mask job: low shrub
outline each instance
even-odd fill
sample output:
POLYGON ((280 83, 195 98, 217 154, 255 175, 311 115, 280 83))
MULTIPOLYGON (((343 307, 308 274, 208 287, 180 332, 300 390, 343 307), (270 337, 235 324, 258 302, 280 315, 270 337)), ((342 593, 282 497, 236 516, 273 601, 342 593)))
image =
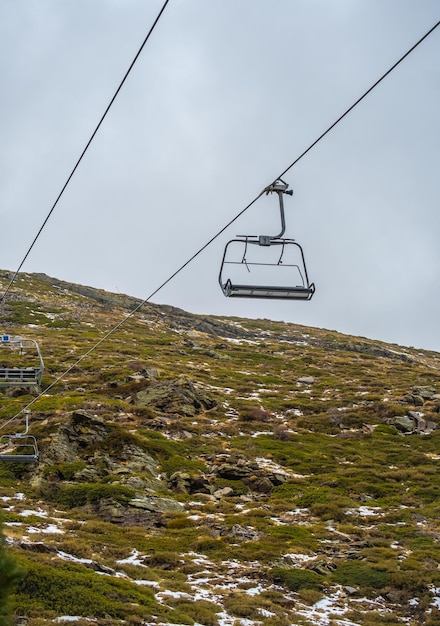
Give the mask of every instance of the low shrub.
POLYGON ((12 611, 12 594, 19 582, 24 577, 24 572, 15 559, 6 548, 6 543, 0 528, 0 624, 3 626, 10 624, 10 618, 12 611))
POLYGON ((376 590, 385 588, 389 581, 389 572, 379 570, 362 561, 355 561, 347 561, 338 565, 336 569, 332 574, 333 581, 343 585, 358 586, 365 588, 371 588, 376 590))
POLYGON ((119 485, 114 485, 99 483, 84 483, 84 484, 61 486, 52 493, 52 498, 59 503, 70 508, 73 508, 96 503, 104 499, 110 499, 125 504, 136 495, 132 489, 119 485))
POLYGON ((309 590, 320 590, 324 582, 322 576, 311 570, 291 568, 284 568, 278 567, 272 569, 272 575, 275 582, 279 582, 287 586, 290 591, 298 591, 306 589, 309 590))
POLYGON ((310 506, 310 511, 312 515, 318 517, 323 520, 333 520, 341 522, 345 520, 346 516, 345 510, 337 503, 318 503, 310 506))
POLYGON ((79 460, 70 463, 58 464, 49 465, 44 468, 44 477, 48 477, 55 476, 62 480, 66 480, 70 481, 74 478, 75 474, 83 469, 87 466, 85 462, 79 460))
POLYGON ((80 567, 70 563, 62 566, 48 565, 30 560, 21 560, 22 565, 26 573, 18 585, 16 594, 14 598, 14 607, 16 614, 26 615, 30 611, 37 611, 41 617, 52 612, 62 615, 66 614, 82 616, 99 617, 109 616, 124 619, 127 613, 127 604, 130 603, 130 611, 139 616, 148 616, 157 605, 152 591, 143 587, 139 588, 126 581, 109 577, 98 576, 91 570, 85 571, 80 567))
POLYGON ((257 406, 242 407, 239 412, 239 420, 246 422, 268 422, 272 419, 272 414, 261 407, 257 406))
POLYGON ((144 558, 144 564, 151 568, 154 568, 168 570, 173 570, 183 563, 182 561, 176 553, 172 552, 167 552, 163 551, 161 552, 157 552, 149 556, 144 558))
POLYGON ((216 478, 214 485, 216 489, 221 489, 227 487, 233 488, 234 495, 247 495, 250 491, 248 487, 241 479, 235 480, 226 479, 222 478, 216 478))
POLYGON ((271 537, 281 539, 297 546, 307 549, 315 549, 317 546, 317 539, 313 536, 313 532, 308 527, 293 525, 283 525, 281 526, 274 526, 269 529, 269 533, 271 537))
POLYGON ((206 626, 218 626, 218 620, 216 614, 221 611, 221 607, 210 602, 202 600, 198 601, 189 602, 186 600, 179 600, 173 603, 178 613, 182 612, 187 615, 197 623, 206 626))
POLYGON ((260 605, 258 596, 250 596, 244 593, 235 593, 224 598, 223 604, 226 611, 237 617, 253 620, 257 619, 262 616, 259 611, 260 605))
POLYGON ((207 469, 205 463, 177 454, 173 454, 168 458, 162 461, 162 469, 169 477, 173 474, 178 471, 191 473, 195 473, 206 472, 207 469))

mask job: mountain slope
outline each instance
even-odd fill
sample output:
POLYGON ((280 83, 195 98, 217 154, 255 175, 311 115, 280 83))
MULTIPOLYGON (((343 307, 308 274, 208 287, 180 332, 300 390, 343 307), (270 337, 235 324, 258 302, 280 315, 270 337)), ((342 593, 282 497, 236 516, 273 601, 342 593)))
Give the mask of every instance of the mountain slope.
MULTIPOLYGON (((0 310, 3 333, 35 338, 46 362, 42 383, 47 392, 17 388, 1 390, 0 425, 31 404, 31 431, 38 439, 41 461, 36 467, 10 463, 0 465, 4 530, 11 552, 25 572, 14 599, 16 622, 36 626, 74 615, 79 623, 196 624, 228 626, 326 624, 440 623, 437 607, 440 583, 438 446, 440 413, 440 354, 279 322, 193 315, 171 307, 147 304, 86 357, 81 358, 138 305, 139 300, 34 274, 21 274, 0 310)), ((24 426, 22 415, 1 432, 15 432, 24 426)), ((0 272, 1 287, 8 283, 8 272, 0 272)))

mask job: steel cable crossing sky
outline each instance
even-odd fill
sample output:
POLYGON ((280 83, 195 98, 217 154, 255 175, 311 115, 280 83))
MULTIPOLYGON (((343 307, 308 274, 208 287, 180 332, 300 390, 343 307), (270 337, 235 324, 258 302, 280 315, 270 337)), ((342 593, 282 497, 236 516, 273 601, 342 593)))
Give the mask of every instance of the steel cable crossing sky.
POLYGON ((163 5, 154 22, 131 63, 123 78, 111 99, 86 145, 51 208, 14 274, 6 289, 0 298, 1 303, 17 278, 18 274, 43 230, 50 218, 85 155, 113 104, 140 55, 144 48, 170 0, 166 0, 163 5))

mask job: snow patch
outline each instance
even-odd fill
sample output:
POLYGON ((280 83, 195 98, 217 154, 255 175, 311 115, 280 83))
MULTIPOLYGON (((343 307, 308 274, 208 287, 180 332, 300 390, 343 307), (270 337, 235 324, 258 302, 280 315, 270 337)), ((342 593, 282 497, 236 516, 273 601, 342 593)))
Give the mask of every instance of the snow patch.
POLYGON ((43 528, 33 527, 32 526, 27 528, 27 532, 31 534, 39 533, 50 534, 64 534, 64 531, 56 526, 55 524, 49 524, 49 525, 43 528))
POLYGON ((33 515, 36 516, 43 518, 45 518, 49 515, 44 510, 40 509, 38 511, 27 509, 20 512, 19 511, 19 515, 25 517, 33 515))
POLYGON ((119 560, 115 562, 118 564, 130 564, 138 566, 142 566, 145 567, 145 566, 139 558, 139 552, 135 549, 133 549, 131 555, 125 559, 119 560))

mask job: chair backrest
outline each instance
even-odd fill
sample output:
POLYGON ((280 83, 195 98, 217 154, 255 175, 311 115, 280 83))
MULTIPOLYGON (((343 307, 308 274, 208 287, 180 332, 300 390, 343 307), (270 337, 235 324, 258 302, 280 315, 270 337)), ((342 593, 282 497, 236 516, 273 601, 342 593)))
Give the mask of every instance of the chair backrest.
POLYGON ((300 300, 306 301, 311 299, 315 291, 314 283, 309 283, 308 275, 302 248, 296 241, 289 239, 272 239, 268 245, 261 245, 260 238, 254 237, 230 240, 226 246, 219 274, 219 282, 225 296, 230 297, 270 299, 300 300))

